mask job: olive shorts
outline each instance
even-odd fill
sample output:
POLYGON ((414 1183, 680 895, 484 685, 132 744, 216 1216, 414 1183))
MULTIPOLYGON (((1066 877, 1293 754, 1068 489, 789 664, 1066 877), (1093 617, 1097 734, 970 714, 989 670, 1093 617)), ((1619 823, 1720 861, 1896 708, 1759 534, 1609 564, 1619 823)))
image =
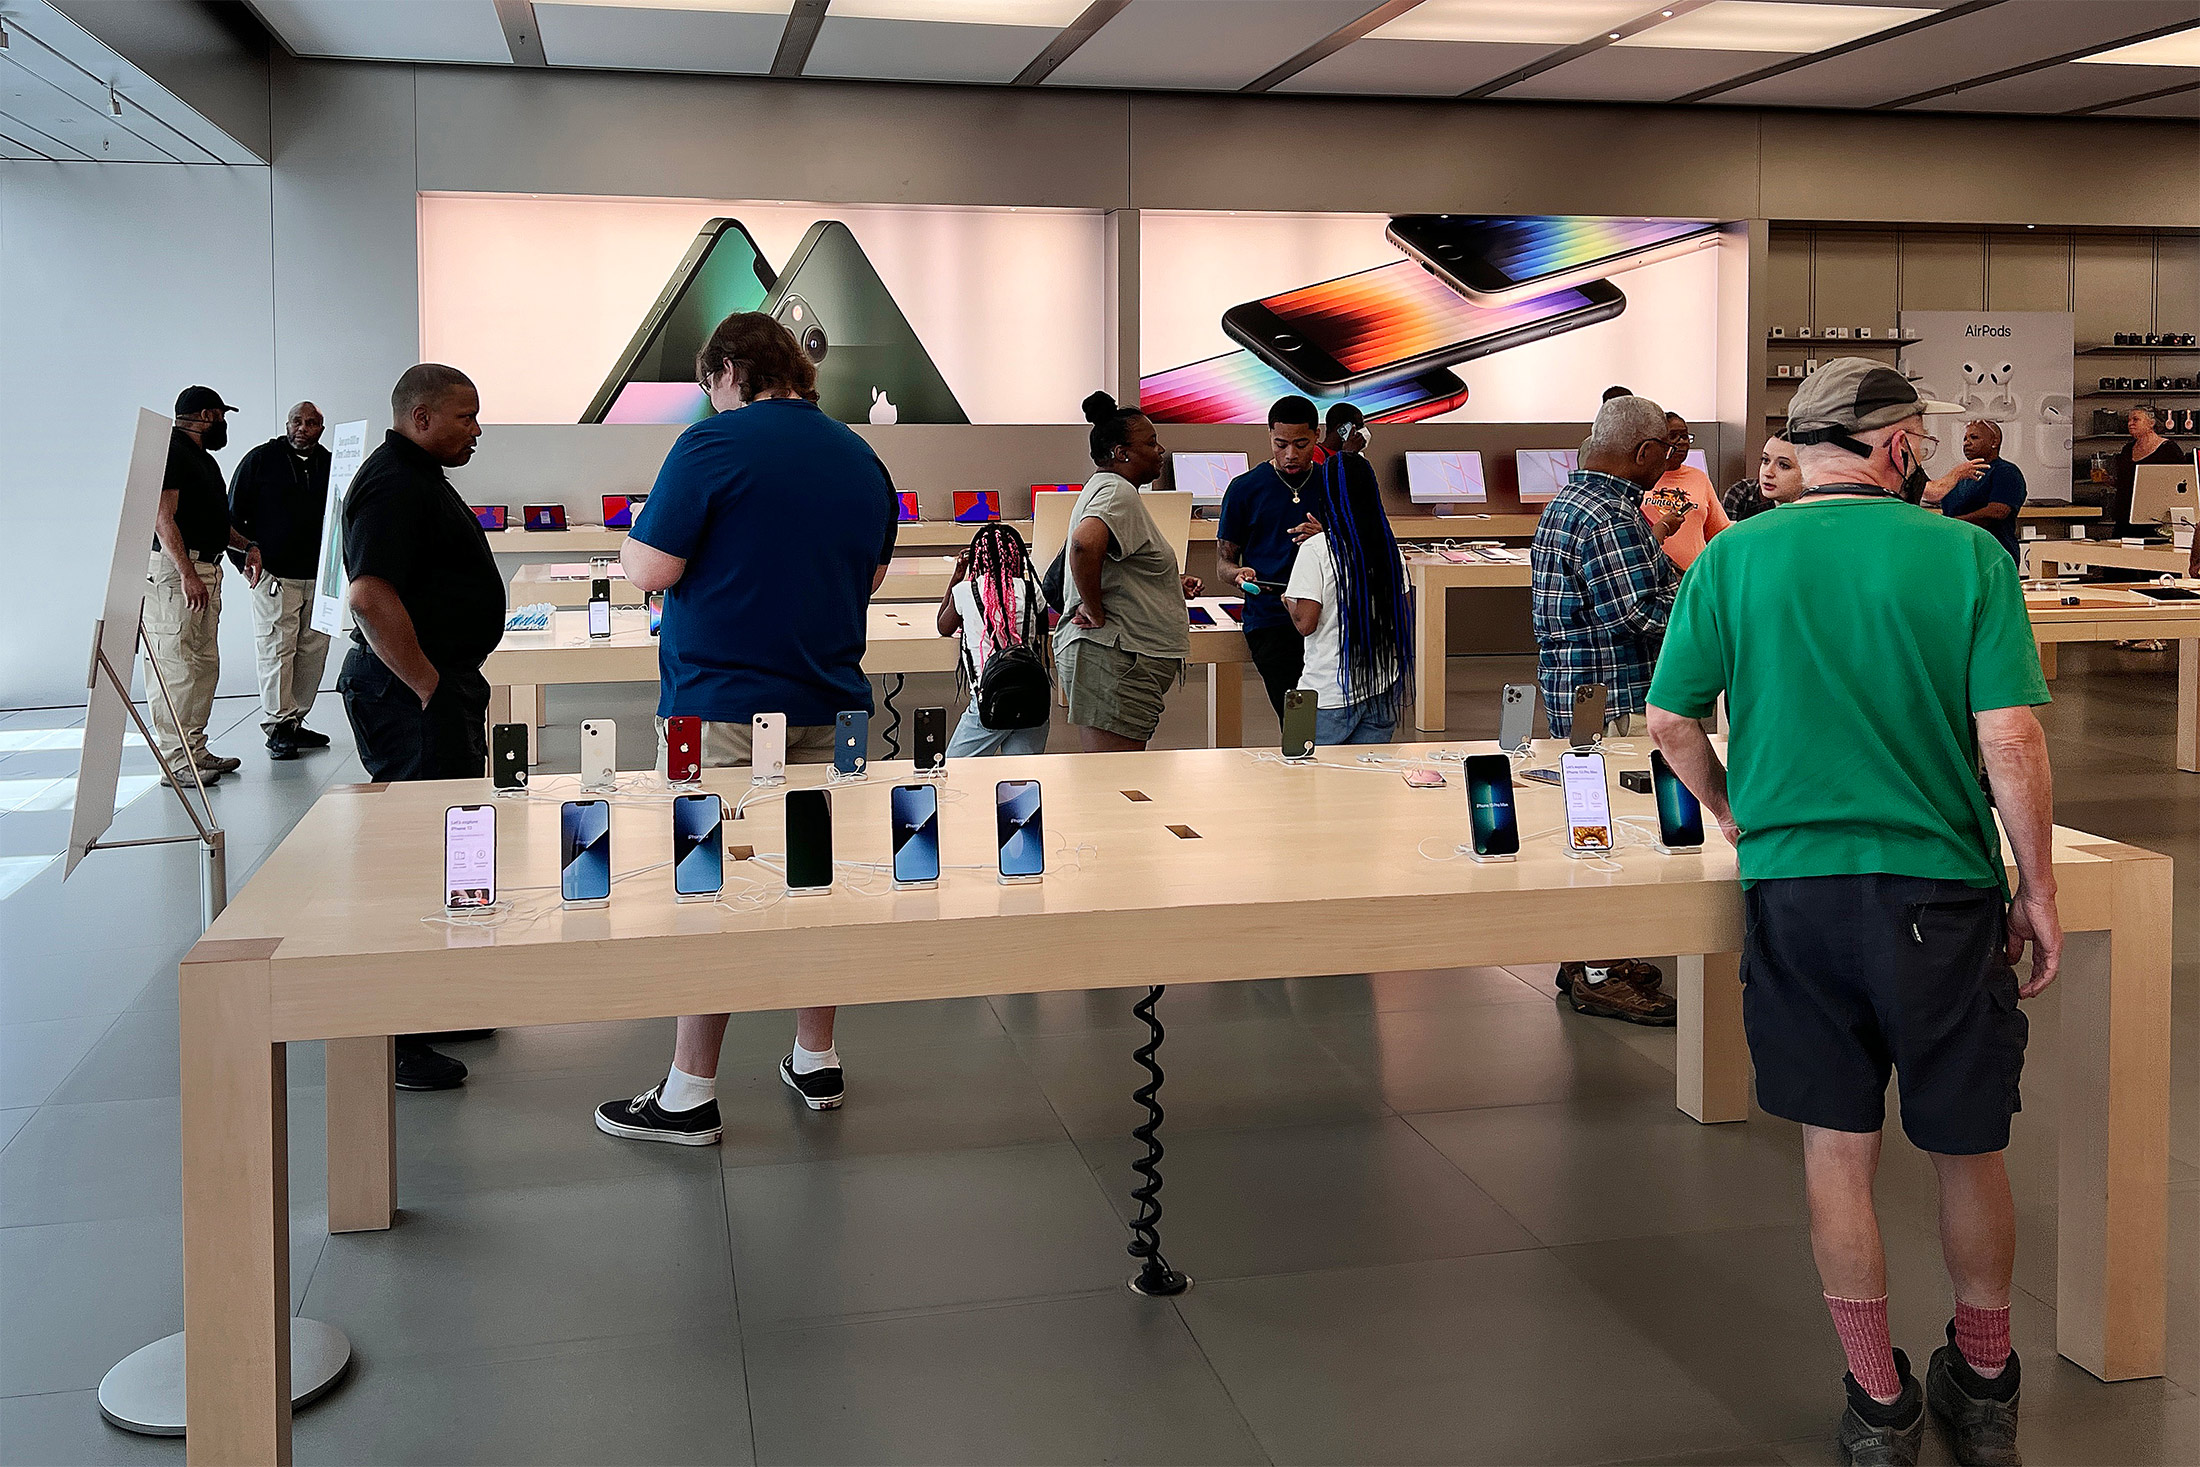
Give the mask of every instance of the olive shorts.
POLYGON ((1183 659, 1142 655, 1080 638, 1061 644, 1057 652, 1058 671, 1067 697, 1070 724, 1099 729, 1137 742, 1150 742, 1159 724, 1167 694, 1182 677, 1183 659))

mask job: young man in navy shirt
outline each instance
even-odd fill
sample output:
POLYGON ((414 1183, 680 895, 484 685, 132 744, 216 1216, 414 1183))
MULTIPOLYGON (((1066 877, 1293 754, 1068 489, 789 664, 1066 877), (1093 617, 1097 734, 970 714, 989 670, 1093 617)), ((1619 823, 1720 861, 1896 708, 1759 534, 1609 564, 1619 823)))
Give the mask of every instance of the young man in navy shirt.
MULTIPOLYGON (((788 330, 761 313, 736 313, 719 324, 697 359, 698 377, 718 414, 686 430, 673 447, 622 551, 623 570, 637 590, 666 592, 660 647, 659 734, 671 715, 702 719, 704 764, 748 765, 752 757, 752 720, 761 712, 786 715, 788 759, 805 764, 830 760, 837 713, 873 707, 863 666, 869 601, 893 555, 898 521, 896 494, 886 470, 863 440, 815 405, 815 368, 788 330)), ((672 1066, 660 1085, 598 1107, 596 1124, 610 1135, 691 1145, 715 1144, 722 1134, 714 1086, 728 1014, 681 1017, 672 1066)), ((842 1068, 833 1044, 834 1008, 799 1009, 795 1045, 779 1067, 781 1078, 813 1111, 837 1108, 843 1100, 842 1068)))
POLYGON ((2021 560, 2017 534, 2018 514, 2026 502, 2027 488, 2021 469, 2001 457, 2003 434, 1999 424, 1979 419, 1966 425, 1963 442, 1966 461, 1927 487, 1923 497, 1926 505, 1936 505, 1945 517, 1973 522, 1993 535, 2014 559, 2021 560))
POLYGON ((1318 412, 1307 398, 1293 395, 1275 401, 1267 415, 1271 458, 1233 480, 1225 490, 1217 532, 1217 562, 1221 581, 1239 588, 1244 594, 1243 629, 1251 656, 1280 719, 1285 693, 1297 686, 1303 667, 1303 642, 1283 604, 1282 591, 1290 576, 1299 543, 1323 528, 1309 511, 1319 494, 1315 453, 1321 429, 1318 412))

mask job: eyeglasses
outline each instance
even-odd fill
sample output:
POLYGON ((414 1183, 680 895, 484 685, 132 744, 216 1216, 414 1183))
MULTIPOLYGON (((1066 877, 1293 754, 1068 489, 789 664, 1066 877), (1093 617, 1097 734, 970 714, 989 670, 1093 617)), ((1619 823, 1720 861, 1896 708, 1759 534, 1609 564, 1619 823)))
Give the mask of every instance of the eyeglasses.
POLYGON ((1937 437, 1919 432, 1911 432, 1906 434, 1913 446, 1913 452, 1920 461, 1928 460, 1936 456, 1940 446, 1940 441, 1937 437))
POLYGON ((1691 432, 1684 432, 1677 435, 1669 435, 1663 440, 1672 446, 1693 446, 1696 442, 1695 435, 1691 432))

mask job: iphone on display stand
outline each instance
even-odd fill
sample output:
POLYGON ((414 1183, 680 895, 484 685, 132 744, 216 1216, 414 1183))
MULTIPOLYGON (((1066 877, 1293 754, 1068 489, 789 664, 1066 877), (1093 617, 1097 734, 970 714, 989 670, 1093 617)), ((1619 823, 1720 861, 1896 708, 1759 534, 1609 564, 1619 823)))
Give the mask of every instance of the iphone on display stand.
POLYGON ((1607 690, 1600 682, 1577 685, 1573 695, 1573 708, 1569 736, 1570 745, 1577 749, 1593 747, 1601 740, 1607 720, 1607 690))
POLYGON ((1292 689, 1285 692, 1282 720, 1281 753, 1287 761, 1298 762, 1312 760, 1316 745, 1318 694, 1304 689, 1292 689))
POLYGON ((446 812, 445 843, 446 912, 476 911, 492 907, 496 901, 496 813, 493 804, 450 806, 446 812))
POLYGON ((1003 780, 996 783, 996 808, 999 879, 1000 884, 1036 883, 1043 879, 1045 865, 1040 782, 1036 780, 1003 780))
POLYGON ((1700 802, 1674 772, 1660 751, 1653 750, 1650 755, 1653 789, 1659 821, 1659 837, 1655 847, 1663 855, 1700 853, 1704 845, 1703 815, 1700 802))
POLYGON ((1532 745, 1534 715, 1538 693, 1537 685, 1508 684, 1502 688, 1500 726, 1498 743, 1508 754, 1525 755, 1532 745))
POLYGON ((1519 833, 1511 780, 1512 764, 1508 755, 1472 755, 1465 761, 1467 789, 1470 808, 1470 857, 1479 863, 1516 861, 1519 845, 1519 833))
POLYGON ((1607 778, 1606 760, 1600 751, 1574 749, 1560 754, 1559 763, 1561 784, 1564 798, 1568 855, 1579 858, 1609 857, 1616 845, 1607 778))
POLYGON ((867 770, 868 727, 869 713, 858 710, 840 712, 836 718, 833 762, 836 778, 849 779, 860 777, 867 770))
POLYGON ((947 730, 945 708, 919 708, 914 711, 914 773, 924 777, 944 777, 946 770, 947 730))
POLYGON ((584 790, 603 792, 613 790, 616 785, 616 730, 614 721, 592 719, 581 722, 581 756, 580 763, 581 785, 584 790))
POLYGON ((693 783, 699 779, 702 766, 702 731, 700 718, 692 715, 675 715, 667 718, 665 732, 668 781, 677 784, 693 783))
POLYGON ((1719 239, 1719 224, 1665 218, 1537 217, 1452 215, 1394 216, 1385 232, 1388 239, 1449 287, 1478 304, 1493 306, 1529 299, 1713 246, 1719 239))
POLYGON ((785 864, 787 892, 791 896, 821 895, 831 892, 834 867, 830 792, 819 787, 791 788, 785 796, 786 859, 785 864))
POLYGON ((894 786, 890 796, 893 887, 897 890, 937 888, 941 872, 938 830, 939 789, 929 782, 894 786))
POLYGON ((716 793, 698 792, 676 795, 673 804, 673 864, 675 901, 681 902, 715 901, 723 891, 723 802, 716 793))
POLYGON ((562 905, 573 908, 606 907, 611 886, 610 803, 601 799, 565 801, 561 807, 561 848, 560 885, 562 905))
POLYGON ((529 728, 526 723, 500 723, 493 726, 491 736, 491 769, 493 786, 499 790, 523 790, 527 787, 529 728))
POLYGON ((588 635, 592 639, 608 639, 612 634, 612 613, 609 578, 598 578, 592 580, 587 612, 588 635))
POLYGON ((752 786, 770 786, 784 783, 786 778, 786 717, 782 712, 755 714, 752 724, 752 786))

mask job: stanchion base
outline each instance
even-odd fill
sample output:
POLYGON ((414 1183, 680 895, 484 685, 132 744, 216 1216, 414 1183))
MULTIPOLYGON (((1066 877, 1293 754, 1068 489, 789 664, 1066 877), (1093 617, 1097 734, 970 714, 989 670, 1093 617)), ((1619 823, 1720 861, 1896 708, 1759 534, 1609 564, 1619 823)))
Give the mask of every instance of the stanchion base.
POLYGON ((1148 1297, 1171 1297, 1185 1293, 1194 1285, 1191 1276, 1170 1269, 1144 1270, 1128 1279, 1127 1285, 1132 1292, 1148 1297))
MULTIPOLYGON (((177 1437, 185 1436, 185 1335, 180 1331, 140 1348, 111 1368, 101 1382, 96 1396, 102 1417, 117 1427, 143 1435, 177 1437)), ((291 1321, 292 1410, 301 1409, 322 1397, 341 1380, 353 1358, 350 1340, 341 1330, 319 1321, 294 1317, 291 1321)))

